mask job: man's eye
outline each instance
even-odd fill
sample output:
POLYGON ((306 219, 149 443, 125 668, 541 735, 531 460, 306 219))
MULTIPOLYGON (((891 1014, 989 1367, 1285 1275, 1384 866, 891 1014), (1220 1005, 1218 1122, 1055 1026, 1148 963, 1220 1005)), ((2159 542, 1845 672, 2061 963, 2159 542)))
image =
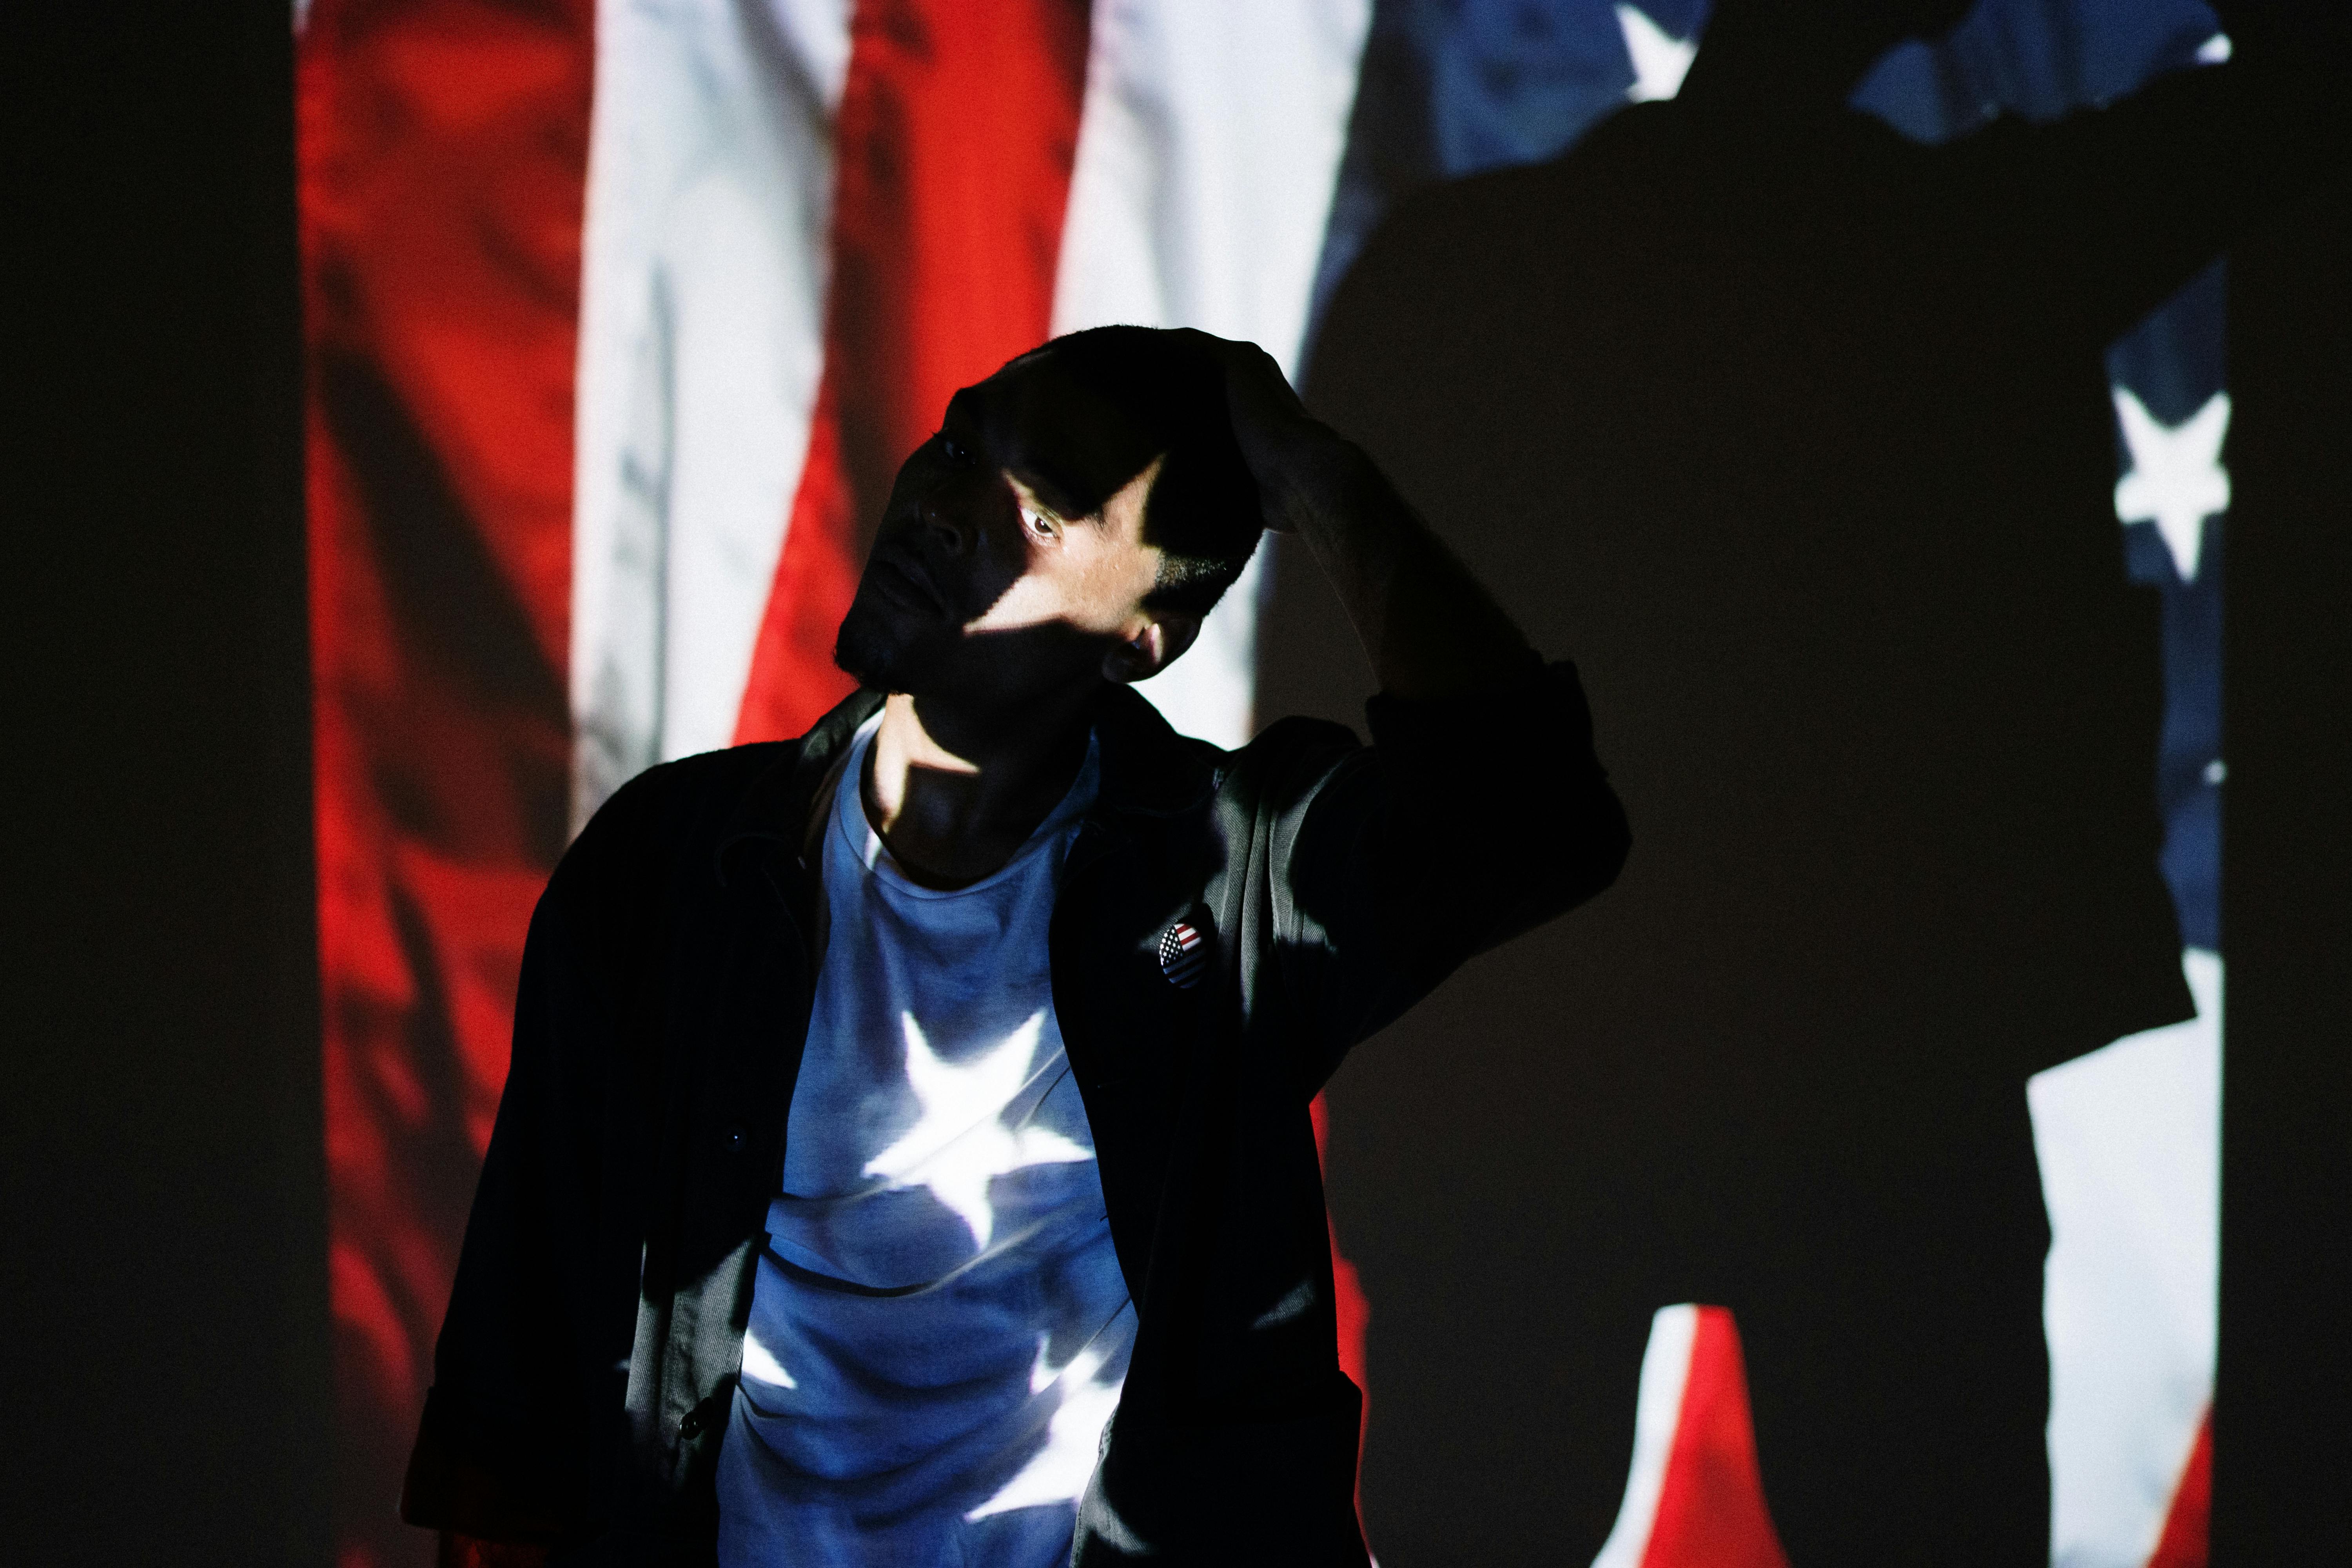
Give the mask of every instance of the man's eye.
POLYGON ((969 461, 969 453, 952 439, 942 436, 941 440, 941 449, 949 460, 960 464, 969 461))
POLYGON ((1024 507, 1020 509, 1023 521, 1029 531, 1039 538, 1051 538, 1053 533, 1052 526, 1043 514, 1033 509, 1024 507))

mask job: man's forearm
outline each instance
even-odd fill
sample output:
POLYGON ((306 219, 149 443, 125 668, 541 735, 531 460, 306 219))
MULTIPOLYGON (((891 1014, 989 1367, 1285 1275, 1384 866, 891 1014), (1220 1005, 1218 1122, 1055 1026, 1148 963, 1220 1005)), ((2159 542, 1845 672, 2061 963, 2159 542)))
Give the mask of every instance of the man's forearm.
POLYGON ((1507 615, 1359 447, 1328 436, 1286 462, 1283 492, 1276 500, 1290 530, 1307 543, 1342 602, 1384 691, 1406 699, 1443 698, 1491 686, 1523 671, 1529 662, 1528 644, 1507 615))

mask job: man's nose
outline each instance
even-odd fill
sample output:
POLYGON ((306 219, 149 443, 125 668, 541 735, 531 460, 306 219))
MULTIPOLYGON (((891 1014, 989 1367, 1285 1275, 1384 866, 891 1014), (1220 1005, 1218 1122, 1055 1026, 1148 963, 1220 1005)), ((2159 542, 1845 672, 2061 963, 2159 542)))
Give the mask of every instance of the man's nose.
POLYGON ((969 531, 961 518, 966 509, 958 505, 950 488, 943 487, 925 498, 919 509, 919 520, 934 548, 948 557, 961 557, 970 543, 969 531))

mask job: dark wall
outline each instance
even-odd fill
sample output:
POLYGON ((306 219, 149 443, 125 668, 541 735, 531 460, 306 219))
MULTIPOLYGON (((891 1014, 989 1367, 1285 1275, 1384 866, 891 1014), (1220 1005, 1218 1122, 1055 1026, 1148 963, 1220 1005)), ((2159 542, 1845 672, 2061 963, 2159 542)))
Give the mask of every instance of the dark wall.
POLYGON ((2352 1471, 2327 1438, 2352 1398, 2344 1339, 2352 1300, 2352 494, 2343 476, 2352 422, 2352 195, 2341 190, 2243 248, 2232 261, 2232 383, 2239 389, 2226 663, 2227 791, 2223 923, 2230 962, 2223 1100, 2222 1278, 2215 1424, 2213 1562, 2220 1566, 2322 1561, 2341 1552, 2352 1510, 2352 1471))
POLYGON ((5 38, 7 300, 0 332, 8 673, 0 964, 6 988, 0 1149, 7 1264, 0 1275, 9 1461, 0 1468, 0 1556, 23 1563, 322 1563, 328 1373, 311 875, 289 13, 285 0, 226 4, 8 7, 5 38))

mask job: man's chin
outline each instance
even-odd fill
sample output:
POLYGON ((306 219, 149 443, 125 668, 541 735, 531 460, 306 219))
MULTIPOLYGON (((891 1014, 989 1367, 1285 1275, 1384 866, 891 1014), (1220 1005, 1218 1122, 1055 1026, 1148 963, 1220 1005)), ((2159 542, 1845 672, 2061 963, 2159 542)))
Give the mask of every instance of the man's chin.
POLYGON ((866 689, 890 691, 912 690, 920 663, 914 642, 855 604, 838 630, 833 658, 837 667, 866 689))

